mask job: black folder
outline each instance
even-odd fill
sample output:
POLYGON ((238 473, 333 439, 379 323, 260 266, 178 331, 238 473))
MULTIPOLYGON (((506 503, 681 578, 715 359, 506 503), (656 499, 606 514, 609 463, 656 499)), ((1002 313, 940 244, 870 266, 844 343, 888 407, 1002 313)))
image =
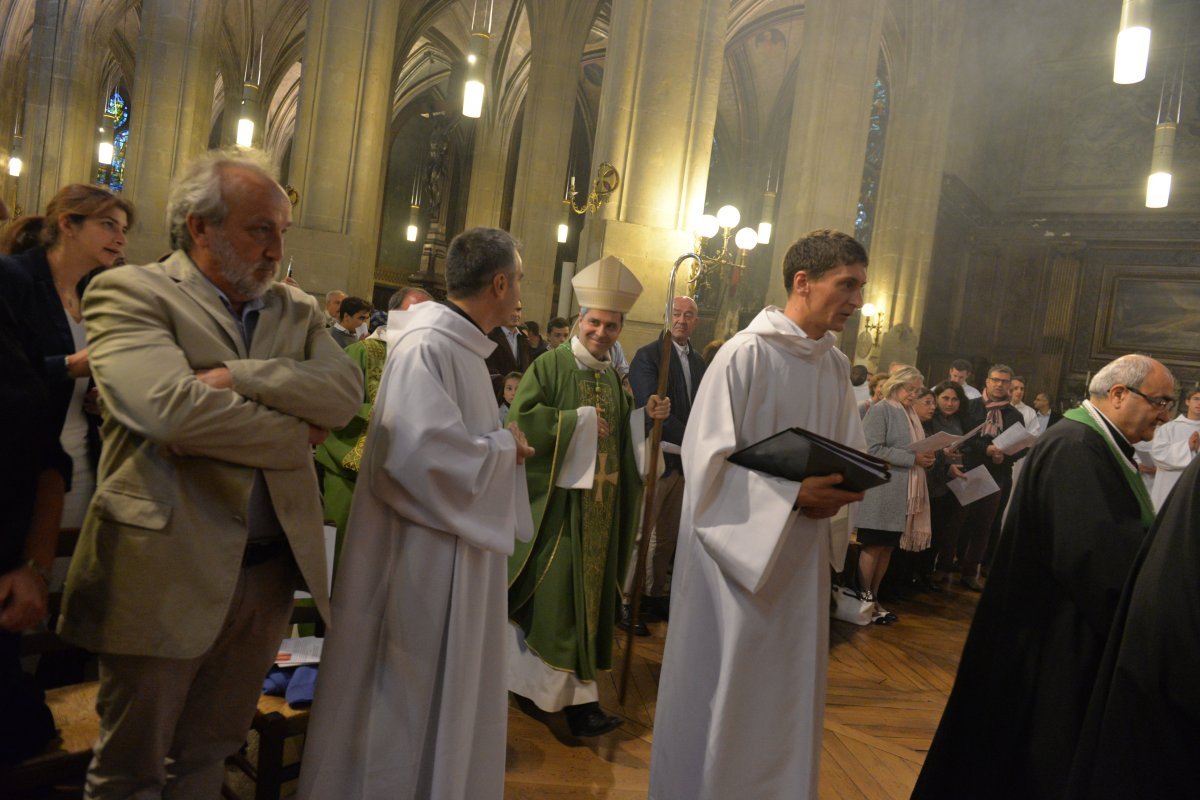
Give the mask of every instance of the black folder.
POLYGON ((731 463, 797 482, 809 477, 842 474, 843 482, 834 487, 851 491, 863 491, 890 481, 889 464, 883 460, 798 427, 787 429, 731 454, 727 459, 731 463))

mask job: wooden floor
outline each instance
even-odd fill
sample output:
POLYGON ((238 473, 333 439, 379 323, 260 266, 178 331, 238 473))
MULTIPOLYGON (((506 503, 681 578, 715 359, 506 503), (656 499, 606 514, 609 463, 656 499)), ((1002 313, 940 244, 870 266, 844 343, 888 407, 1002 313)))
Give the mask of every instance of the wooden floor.
MULTIPOLYGON (((887 604, 902 619, 896 625, 858 627, 835 621, 831 623, 831 644, 820 789, 821 800, 886 800, 908 798, 952 684, 956 666, 978 596, 955 585, 947 594, 921 594, 908 601, 887 604)), ((656 624, 651 639, 638 639, 629 694, 625 708, 618 707, 615 672, 601 680, 601 705, 611 713, 621 713, 628 720, 616 733, 584 741, 570 737, 560 714, 549 715, 512 704, 509 717, 508 752, 505 798, 512 800, 575 800, 585 798, 646 798, 653 717, 666 625, 656 624)))

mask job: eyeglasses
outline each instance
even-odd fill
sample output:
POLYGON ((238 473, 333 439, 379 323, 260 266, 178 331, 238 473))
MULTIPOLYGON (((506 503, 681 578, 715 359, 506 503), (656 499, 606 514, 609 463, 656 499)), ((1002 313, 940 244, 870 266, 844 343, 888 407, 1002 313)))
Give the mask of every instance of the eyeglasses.
POLYGON ((988 376, 987 381, 1005 384, 1011 383, 1011 378, 1000 378, 988 376))
POLYGON ((1165 410, 1169 408, 1177 402, 1177 398, 1168 396, 1156 397, 1148 396, 1137 389, 1130 386, 1125 386, 1129 391, 1141 397, 1152 406, 1159 410, 1165 410))

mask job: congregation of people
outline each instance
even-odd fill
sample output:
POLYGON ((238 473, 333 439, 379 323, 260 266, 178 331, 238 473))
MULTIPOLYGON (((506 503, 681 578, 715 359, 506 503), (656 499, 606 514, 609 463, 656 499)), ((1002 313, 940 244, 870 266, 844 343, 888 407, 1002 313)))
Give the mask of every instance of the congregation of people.
POLYGON ((35 756, 54 735, 54 722, 21 658, 22 634, 44 623, 50 589, 65 581, 56 634, 96 657, 100 730, 84 786, 86 798, 220 797, 226 759, 241 748, 301 588, 327 625, 298 790, 300 798, 500 798, 503 794, 510 693, 530 715, 561 717, 572 737, 601 737, 624 724, 619 710, 601 706, 600 675, 619 666, 614 638, 667 626, 648 779, 653 800, 817 797, 833 586, 838 581, 867 609, 862 622, 907 635, 895 603, 919 593, 980 595, 953 690, 912 796, 922 798, 1170 796, 1194 791, 1198 703, 1189 669, 1196 665, 1200 387, 1186 391, 1157 359, 1125 354, 1091 375, 1083 402, 1069 409, 1007 364, 955 359, 942 380, 899 362, 874 375, 838 350, 836 336, 862 304, 869 254, 851 235, 819 229, 792 243, 775 274, 787 295, 725 341, 693 342, 702 314, 693 297, 675 296, 661 336, 626 356, 618 340, 644 286, 613 254, 574 274, 575 314, 538 323, 523 318, 521 244, 498 228, 471 228, 452 239, 445 258, 445 299, 424 288, 400 288, 382 308, 338 289, 318 300, 281 272, 292 204, 268 166, 248 154, 211 152, 180 170, 165 209, 139 209, 101 186, 66 185, 39 215, 10 221, 0 238, 0 355, 8 377, 0 394, 21 456, 4 461, 5 528, 0 554, 0 763, 35 756), (790 479, 732 464, 727 456, 789 428, 800 428, 888 462, 890 480, 865 492, 845 488, 840 473, 790 479), (152 265, 124 265, 127 230, 141 214, 167 216, 171 252, 152 265), (54 566, 59 530, 80 531, 66 574, 54 566), (661 472, 647 472, 647 448, 661 435, 661 472), (330 565, 324 527, 335 530, 330 565))

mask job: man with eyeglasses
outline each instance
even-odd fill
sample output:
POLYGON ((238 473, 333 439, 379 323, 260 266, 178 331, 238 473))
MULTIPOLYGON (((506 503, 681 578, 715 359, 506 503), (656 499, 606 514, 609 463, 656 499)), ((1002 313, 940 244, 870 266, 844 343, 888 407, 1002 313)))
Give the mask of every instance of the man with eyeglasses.
POLYGON ((1089 385, 1089 399, 1044 434, 1030 453, 1014 492, 1013 505, 998 545, 993 569, 967 638, 955 685, 914 791, 913 798, 1062 798, 1121 593, 1155 514, 1133 458, 1134 444, 1151 439, 1175 400, 1175 379, 1162 364, 1144 355, 1126 355, 1099 370, 1089 385))
POLYGON ((970 426, 983 425, 980 433, 962 445, 965 472, 984 465, 1001 490, 968 505, 963 530, 965 541, 959 560, 962 584, 972 591, 983 591, 980 573, 981 562, 990 563, 988 556, 989 542, 999 535, 1000 511, 1007 504, 1012 485, 1012 469, 1015 462, 1024 456, 1024 450, 1015 455, 1007 455, 991 443, 1001 432, 1023 421, 1021 413, 1011 405, 1010 388, 1014 372, 1010 366, 998 363, 989 369, 982 396, 968 402, 968 413, 971 419, 970 426))

